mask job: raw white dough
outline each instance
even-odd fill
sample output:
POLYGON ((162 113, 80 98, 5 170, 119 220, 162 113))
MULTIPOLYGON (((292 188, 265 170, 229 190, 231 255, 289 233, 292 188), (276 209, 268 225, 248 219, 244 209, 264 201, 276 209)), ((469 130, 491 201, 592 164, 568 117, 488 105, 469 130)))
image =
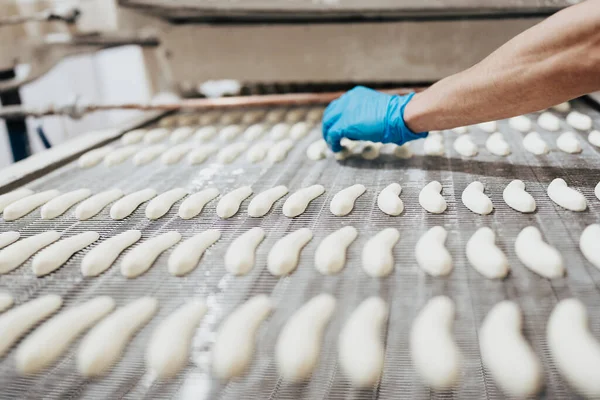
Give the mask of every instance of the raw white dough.
POLYGON ((318 362, 321 350, 321 343, 324 331, 335 310, 336 304, 335 298, 329 294, 321 294, 312 298, 291 316, 282 329, 279 335, 275 349, 275 354, 278 370, 283 379, 290 382, 302 382, 310 377, 318 362))
POLYGON ((104 160, 104 164, 109 167, 121 164, 127 159, 131 157, 135 153, 138 151, 138 146, 134 145, 130 145, 122 147, 113 150, 105 156, 104 160))
POLYGON ((243 151, 245 151, 248 145, 244 142, 236 142, 225 147, 220 150, 217 154, 217 161, 222 164, 227 164, 231 163, 237 159, 243 151))
POLYGON ((146 129, 136 129, 131 131, 124 134, 121 138, 121 143, 125 145, 129 145, 134 144, 141 142, 144 136, 146 135, 147 131, 146 129))
POLYGON ((507 205, 514 209, 523 213, 529 213, 536 210, 536 202, 532 195, 526 192, 524 183, 520 180, 513 180, 507 185, 503 191, 503 198, 507 205))
POLYGON ((41 207, 40 213, 42 219, 53 219, 63 214, 71 207, 75 204, 91 196, 92 193, 90 189, 86 189, 84 188, 65 193, 53 198, 41 207))
POLYGON ((265 116, 265 120, 270 123, 276 123, 281 121, 284 117, 286 113, 286 109, 273 109, 269 111, 268 111, 266 115, 265 116))
POLYGON ((454 133, 459 134, 463 134, 467 133, 469 129, 465 126, 460 126, 462 127, 458 127, 451 129, 454 133))
POLYGON ((13 306, 14 301, 13 296, 8 293, 4 292, 0 292, 0 313, 3 312, 13 306))
POLYGON ((145 210, 145 214, 148 219, 155 220, 162 217, 170 210, 174 203, 180 200, 188 194, 188 191, 182 188, 175 188, 168 191, 162 193, 152 199, 147 205, 145 210))
POLYGON ((259 227, 254 227, 233 240, 226 251, 224 261, 225 267, 228 272, 234 275, 245 275, 254 267, 255 261, 255 255, 256 249, 265 237, 265 231, 259 227))
POLYGON ((537 124, 542 128, 548 131, 556 132, 556 131, 560 130, 560 119, 550 112, 544 112, 537 118, 537 124))
POLYGON ((422 269, 431 276, 444 276, 449 274, 453 268, 451 256, 445 246, 445 241, 447 237, 447 231, 441 226, 434 226, 422 235, 417 242, 415 249, 415 254, 417 262, 422 269))
POLYGON ((81 263, 81 271, 83 276, 90 277, 99 275, 110 267, 124 250, 138 241, 141 237, 141 230, 128 230, 112 237, 102 242, 88 252, 84 257, 81 263))
POLYGON ((135 154, 132 161, 134 165, 139 166, 147 164, 151 162, 167 151, 167 146, 163 144, 157 144, 144 148, 135 154))
POLYGON ((44 276, 60 268, 75 253, 90 245, 90 244, 99 239, 100 235, 96 232, 92 231, 87 231, 61 240, 52 244, 40 252, 33 258, 32 265, 32 269, 35 275, 39 277, 44 276))
POLYGON ((170 165, 178 163, 192 148, 191 144, 182 143, 184 144, 179 144, 172 147, 165 151, 161 156, 160 160, 162 164, 166 165, 170 165))
POLYGON ((138 330, 148 323, 156 312, 158 307, 157 299, 150 297, 142 297, 120 308, 105 318, 90 331, 83 339, 77 353, 77 369, 84 377, 93 377, 105 374, 111 366, 117 362, 126 346, 138 330))
POLYGON ((581 113, 577 111, 571 111, 566 118, 566 122, 574 128, 578 130, 590 130, 592 127, 592 119, 587 115, 581 113))
POLYGON ((349 214, 353 209, 356 201, 358 197, 365 193, 366 189, 364 185, 360 184, 355 184, 340 191, 334 195, 331 201, 330 206, 330 210, 333 215, 338 216, 345 216, 349 214))
POLYGON ((272 147, 273 146, 273 142, 269 140, 264 140, 266 141, 261 141, 251 146, 246 153, 246 157, 249 162, 253 163, 257 163, 263 160, 267 155, 267 154, 272 147))
POLYGON ((600 131, 596 130, 594 130, 590 132, 588 136, 588 141, 593 145, 597 147, 600 147, 600 131))
POLYGON ((385 323, 388 317, 388 306, 384 300, 378 297, 370 297, 363 301, 352 313, 340 332, 338 347, 339 362, 343 373, 353 386, 367 388, 376 386, 383 372, 385 352, 382 336, 385 329, 385 323))
POLYGON ((477 126, 482 130, 485 132, 490 133, 494 133, 497 129, 497 122, 495 121, 488 121, 490 122, 479 123, 477 126))
POLYGON ((299 121, 303 118, 306 113, 306 109, 300 108, 296 109, 291 109, 286 115, 285 120, 290 123, 294 123, 299 121))
POLYGON ((174 130, 171 134, 169 138, 169 141, 174 144, 176 144, 184 142, 190 138, 194 133, 194 129, 192 127, 188 126, 183 126, 174 130))
POLYGON ((486 368, 500 389, 511 398, 529 398, 537 393, 541 388, 543 380, 543 369, 540 361, 522 334, 522 313, 517 304, 511 301, 502 301, 494 306, 489 312, 483 322, 479 334, 479 341, 482 360, 486 368))
POLYGON ((443 139, 442 135, 438 133, 432 132, 425 138, 423 144, 423 148, 424 154, 431 156, 442 156, 445 152, 445 148, 443 143, 443 139))
POLYGON ((164 379, 171 378, 187 365, 189 352, 194 334, 196 329, 207 310, 205 303, 201 300, 192 300, 177 309, 163 320, 154 330, 146 350, 146 365, 147 369, 155 373, 159 378, 164 379))
POLYGON ((0 249, 1 249, 13 243, 20 238, 20 233, 15 231, 7 231, 5 232, 0 233, 0 249))
POLYGON ((242 186, 222 196, 217 205, 216 210, 217 215, 221 218, 224 219, 230 218, 238 212, 242 202, 250 196, 252 195, 253 191, 250 186, 242 186))
POLYGON ((467 186, 463 192, 461 198, 463 203, 468 209, 477 214, 486 215, 492 212, 494 206, 488 196, 484 194, 484 187, 482 183, 478 181, 474 181, 467 186))
POLYGON ((177 245, 171 254, 168 260, 168 271, 175 276, 182 276, 190 272, 197 267, 200 260, 206 249, 215 243, 221 236, 220 231, 215 229, 208 229, 189 238, 177 245))
POLYGON ((534 272, 546 278, 551 279, 564 276, 564 269, 562 256, 556 249, 543 241, 540 231, 536 227, 528 226, 521 231, 518 235, 515 242, 515 252, 520 261, 528 268, 534 272))
POLYGON ((272 306, 270 299, 265 295, 257 295, 240 306, 226 318, 219 328, 212 353, 212 365, 215 375, 222 380, 227 380, 242 375, 250 364, 254 350, 257 331, 260 325, 268 316, 271 312, 272 306))
POLYGON ((568 112, 571 110, 571 106, 569 102, 564 102, 557 105, 550 107, 556 111, 564 113, 568 112))
POLYGON ((510 154, 511 150, 509 144, 505 140, 501 132, 496 132, 491 134, 486 141, 486 147, 488 151, 492 154, 499 156, 506 156, 510 154))
POLYGON ((372 277, 384 277, 390 274, 394 267, 393 247, 398 241, 400 237, 399 231, 394 228, 386 228, 376 234, 365 243, 362 254, 362 265, 365 272, 372 277))
POLYGON ((324 139, 319 139, 309 145, 306 151, 307 158, 311 160, 316 161, 322 159, 326 157, 328 148, 327 144, 324 139))
POLYGON ((99 296, 67 310, 54 317, 37 329, 20 344, 16 351, 15 361, 17 370, 21 375, 28 375, 37 373, 55 363, 61 355, 63 355, 71 343, 82 333, 94 325, 114 309, 115 303, 113 299, 107 296, 99 296))
POLYGON ((193 194, 186 198, 181 204, 178 211, 180 218, 185 219, 190 219, 196 216, 201 213, 205 205, 212 200, 217 197, 220 193, 218 189, 214 188, 208 188, 193 194))
POLYGON ((263 119, 266 113, 264 110, 252 110, 250 111, 246 111, 243 115, 241 121, 244 124, 253 124, 263 119))
POLYGON ((584 211, 587 207, 587 202, 585 197, 578 191, 567 186, 566 182, 560 178, 556 178, 548 185, 547 193, 551 200, 563 208, 573 211, 584 211))
POLYGON ((330 234, 321 241, 315 253, 315 266, 318 271, 324 275, 331 275, 339 273, 343 269, 346 262, 346 253, 349 246, 358 237, 358 231, 353 226, 346 226, 330 234))
POLYGON ((380 210, 386 214, 393 216, 397 216, 401 214, 404 210, 404 206, 403 202, 399 197, 402 189, 399 183, 392 183, 383 189, 378 196, 377 200, 377 204, 380 210))
POLYGON ((228 125, 221 129, 219 133, 219 138, 220 138, 225 141, 231 141, 240 135, 241 135, 242 131, 242 127, 238 125, 228 125))
POLYGON ((508 261, 505 255, 499 247, 495 243, 496 234, 488 227, 481 227, 471 236, 466 245, 466 252, 467 258, 471 265, 482 275, 489 279, 496 279, 503 278, 509 273, 509 266, 508 261))
POLYGON ((289 152, 293 148, 294 142, 290 139, 284 139, 277 142, 268 150, 267 156, 267 160, 271 163, 278 163, 284 160, 289 152))
POLYGON ((131 193, 123 197, 113 204, 110 210, 110 215, 112 219, 119 220, 126 218, 134 212, 142 203, 151 199, 157 195, 156 189, 148 188, 135 192, 131 193))
POLYGON ((600 242, 600 224, 591 224, 584 229, 581 235, 579 243, 580 249, 586 259, 596 267, 600 269, 600 246, 598 245, 600 242))
POLYGON ((125 195, 121 189, 112 189, 110 190, 104 191, 90 197, 77 206, 75 210, 75 215, 78 220, 86 220, 96 215, 102 211, 102 209, 110 203, 119 199, 125 195))
POLYGON ((600 181, 596 186, 594 192, 595 196, 600 200, 600 181))
POLYGON ((461 352, 455 342, 452 331, 455 313, 454 301, 445 296, 439 296, 430 300, 423 308, 413 322, 410 335, 410 347, 413 363, 416 370, 426 385, 435 390, 448 390, 457 385, 460 377, 462 358, 461 352))
POLYGON ((412 158, 413 154, 409 142, 407 142, 400 146, 396 146, 393 153, 395 157, 402 159, 407 159, 412 158))
POLYGON ((564 132, 557 138, 556 143, 558 148, 563 151, 570 154, 581 153, 582 149, 576 134, 573 132, 564 132))
POLYGON ((37 208, 43 205, 54 198, 60 195, 60 191, 56 190, 49 190, 36 193, 13 202, 6 207, 3 212, 3 217, 5 221, 12 221, 20 218, 30 213, 37 208))
POLYGON ((4 211, 5 208, 11 204, 26 197, 30 196, 36 192, 26 188, 20 188, 13 191, 0 195, 0 212, 4 211))
POLYGON ((146 133, 146 134, 143 139, 144 143, 148 144, 152 144, 157 143, 162 141, 168 137, 170 132, 168 129, 164 128, 155 128, 150 130, 146 133))
POLYGON ((383 145, 384 144, 380 143, 366 142, 365 146, 362 149, 361 153, 361 157, 366 160, 373 160, 379 157, 381 149, 383 145))
POLYGON ((89 168, 97 165, 109 154, 114 151, 114 147, 110 146, 105 146, 100 148, 94 149, 87 152, 80 156, 78 160, 78 166, 81 168, 89 168))
POLYGON ((525 133, 530 132, 532 128, 532 124, 530 119, 526 116, 522 115, 521 116, 517 116, 512 118, 510 118, 508 122, 510 127, 520 132, 525 133))
POLYGON ((248 213, 250 217, 261 217, 267 214, 271 209, 274 203, 281 198, 286 195, 289 191, 287 187, 283 185, 280 185, 264 191, 260 193, 253 198, 249 204, 248 209, 248 213))
POLYGON ((290 125, 286 123, 277 123, 271 128, 270 133, 270 138, 273 140, 280 140, 285 138, 288 136, 290 129, 290 125))
POLYGON ((4 274, 13 270, 25 262, 30 257, 41 249, 56 241, 60 238, 60 233, 53 231, 47 231, 42 233, 41 233, 18 241, 1 250, 0 251, 0 274, 4 274))
POLYGON ((304 213, 310 202, 320 196, 325 192, 325 188, 319 184, 304 188, 298 190, 288 197, 283 206, 282 210, 284 215, 290 218, 298 216, 304 213))
POLYGON ((218 150, 217 146, 213 144, 208 144, 204 145, 198 146, 189 152, 187 160, 190 165, 194 165, 201 164, 213 154, 218 150))
POLYGON ((317 107, 309 109, 305 117, 306 120, 312 122, 317 122, 321 120, 323 115, 324 109, 319 107, 317 107))
POLYGON ((299 262, 300 252, 313 237, 312 231, 307 228, 302 228, 288 234, 277 241, 270 250, 267 259, 267 269, 275 276, 283 276, 291 274, 296 268, 299 262))
POLYGON ((244 140, 248 141, 252 141, 257 139, 264 134, 266 128, 264 124, 258 123, 260 124, 255 124, 248 127, 244 133, 244 140))
POLYGON ((151 238, 129 251, 124 257, 121 263, 121 271, 122 275, 128 278, 134 278, 146 272, 160 255, 162 253, 180 241, 181 237, 180 233, 176 231, 170 231, 151 238))
POLYGON ((199 128, 194 134, 194 139, 201 142, 205 142, 210 140, 215 136, 217 135, 218 131, 216 127, 214 126, 206 126, 199 128))
POLYGON ((446 209, 447 205, 445 200, 441 194, 442 189, 442 185, 437 181, 432 181, 423 187, 419 194, 419 202, 422 207, 427 211, 431 213, 438 214, 444 212, 446 209))
POLYGON ((534 131, 529 133, 524 137, 522 142, 525 149, 531 153, 536 155, 540 155, 547 154, 549 150, 547 143, 544 141, 539 133, 534 131))
POLYGON ((465 157, 472 157, 478 154, 478 150, 477 145, 472 141, 469 135, 465 134, 457 137, 454 142, 453 146, 455 150, 461 155, 465 157))
POLYGON ((290 138, 297 141, 305 137, 310 131, 311 126, 307 123, 302 121, 303 122, 297 122, 291 126, 289 133, 290 138))

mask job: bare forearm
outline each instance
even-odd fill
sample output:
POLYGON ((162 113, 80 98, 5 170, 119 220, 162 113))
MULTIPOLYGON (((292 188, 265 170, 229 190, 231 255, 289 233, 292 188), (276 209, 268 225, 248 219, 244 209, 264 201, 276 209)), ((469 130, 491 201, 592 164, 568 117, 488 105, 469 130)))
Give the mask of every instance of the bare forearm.
POLYGON ((447 129, 459 126, 506 118, 543 109, 559 103, 600 89, 600 0, 589 0, 581 4, 565 9, 512 39, 481 62, 469 69, 439 81, 426 90, 416 95, 406 107, 404 117, 407 124, 414 132, 447 129))

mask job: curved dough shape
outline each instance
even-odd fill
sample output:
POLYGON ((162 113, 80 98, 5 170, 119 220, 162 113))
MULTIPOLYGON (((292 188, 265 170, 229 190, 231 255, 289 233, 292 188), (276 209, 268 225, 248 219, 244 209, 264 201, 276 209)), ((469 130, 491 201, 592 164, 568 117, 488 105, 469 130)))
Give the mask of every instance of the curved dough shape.
POLYGON ((536 155, 540 155, 547 154, 549 150, 548 146, 539 133, 534 131, 529 133, 524 137, 522 142, 525 149, 531 153, 536 155))
POLYGON ((144 136, 146 135, 147 131, 146 129, 136 129, 126 133, 121 136, 121 143, 125 145, 129 145, 134 144, 141 142, 144 136))
POLYGON ((164 379, 174 377, 186 365, 192 340, 196 329, 207 310, 205 303, 201 300, 194 300, 185 304, 177 309, 163 320, 154 330, 146 351, 146 368, 157 374, 159 378, 164 379))
POLYGON ((444 244, 447 237, 447 231, 441 226, 434 226, 422 235, 417 242, 415 250, 415 254, 417 262, 421 268, 431 276, 444 276, 449 274, 453 268, 451 256, 444 244))
POLYGON ((204 145, 198 146, 189 152, 187 160, 190 165, 194 165, 201 164, 214 153, 218 150, 217 146, 213 144, 208 144, 204 145))
POLYGON ((464 126, 460 126, 460 127, 453 128, 451 129, 454 133, 459 134, 464 134, 468 132, 469 131, 468 127, 464 126))
POLYGON ((219 120, 219 122, 223 125, 230 125, 240 120, 242 116, 242 112, 238 111, 225 111, 221 116, 219 120))
POLYGON ((123 351, 136 332, 146 325, 157 311, 158 303, 156 299, 151 297, 142 297, 118 309, 103 320, 92 329, 83 339, 77 353, 77 369, 84 377, 93 377, 102 375, 119 360, 123 351))
POLYGON ((63 214, 71 207, 75 204, 91 196, 92 193, 90 189, 80 189, 62 194, 52 199, 42 206, 40 213, 42 219, 53 219, 63 214))
POLYGON ((13 243, 19 239, 20 235, 20 233, 15 231, 5 231, 7 232, 0 233, 0 249, 1 249, 13 243))
POLYGON ((492 154, 499 156, 506 156, 510 154, 511 150, 509 144, 505 141, 504 137, 501 132, 496 132, 491 134, 486 141, 486 147, 488 151, 492 154))
POLYGON ((534 212, 536 209, 536 202, 532 195, 526 192, 524 183, 520 180, 513 180, 507 185, 503 191, 503 198, 507 205, 516 210, 525 213, 534 212))
POLYGON ((445 296, 439 296, 430 300, 423 308, 413 322, 410 335, 410 346, 413 363, 416 370, 423 380, 425 384, 435 390, 449 390, 459 382, 462 357, 461 353, 455 342, 452 331, 455 313, 454 301, 445 296))
POLYGON ((291 218, 295 217, 304 213, 310 202, 320 196, 325 192, 325 188, 321 185, 312 185, 312 186, 304 188, 298 190, 288 197, 283 206, 282 211, 285 216, 291 218))
POLYGON ((493 211, 493 205, 491 201, 488 196, 484 194, 484 187, 482 183, 478 181, 474 181, 467 186, 464 190, 461 198, 464 205, 470 210, 475 213, 483 215, 487 215, 493 211))
POLYGON ((386 214, 393 216, 397 216, 401 214, 404 210, 404 206, 403 202, 399 197, 402 189, 399 183, 392 183, 383 189, 378 196, 377 200, 377 204, 380 210, 386 214))
POLYGON ((249 204, 248 209, 248 213, 250 217, 261 217, 267 214, 271 209, 274 203, 281 198, 286 195, 289 191, 287 187, 283 185, 280 185, 264 191, 260 193, 253 198, 249 204))
POLYGON ((299 262, 300 252, 313 237, 312 231, 307 228, 301 228, 283 237, 276 242, 271 249, 268 255, 267 262, 267 269, 275 276, 283 276, 291 274, 296 268, 299 262))
POLYGON ((244 142, 236 142, 221 149, 217 154, 217 161, 222 164, 227 164, 231 163, 237 159, 243 151, 245 151, 248 145, 244 142))
POLYGON ((372 160, 377 159, 380 155, 381 149, 383 145, 382 143, 366 142, 361 152, 361 157, 366 160, 372 160))
POLYGON ((145 165, 153 161, 161 155, 167 151, 167 146, 162 144, 157 144, 144 148, 136 153, 133 157, 133 164, 137 166, 145 165))
POLYGON ((39 192, 20 199, 8 205, 3 211, 3 217, 5 221, 12 221, 20 218, 30 213, 54 198, 60 195, 60 191, 56 190, 46 190, 48 191, 39 192))
POLYGON ((223 127, 219 133, 219 136, 222 140, 227 141, 231 141, 237 137, 242 133, 242 128, 238 125, 233 124, 235 125, 230 125, 223 127))
POLYGON ((224 261, 225 267, 228 272, 234 275, 244 275, 250 271, 254 266, 255 262, 255 254, 257 246, 265 239, 265 231, 259 227, 254 227, 233 240, 226 251, 224 261))
POLYGON ((447 206, 446 202, 441 193, 442 189, 442 185, 437 181, 432 181, 422 188, 419 194, 419 202, 422 207, 427 211, 431 213, 437 214, 442 213, 446 210, 447 206))
POLYGON ((353 386, 365 388, 376 386, 383 372, 385 353, 382 337, 385 327, 385 323, 388 317, 388 306, 384 300, 378 297, 370 297, 363 301, 354 311, 341 330, 338 343, 339 360, 342 371, 353 386))
POLYGON ((454 142, 453 146, 455 150, 461 155, 465 157, 472 157, 478 154, 478 150, 477 145, 473 142, 469 135, 465 134, 457 137, 454 142))
POLYGON ((142 243, 127 253, 123 259, 121 265, 121 271, 122 275, 128 278, 134 278, 146 272, 163 252, 181 240, 181 234, 176 231, 170 231, 154 237, 142 243))
POLYGON ((266 123, 267 122, 272 123, 276 123, 282 121, 286 113, 286 109, 276 108, 278 109, 273 109, 267 112, 265 116, 266 123))
POLYGON ((220 379, 227 380, 242 375, 250 364, 254 350, 257 331, 260 325, 268 316, 271 312, 272 308, 271 302, 268 296, 264 295, 258 295, 253 297, 239 307, 227 317, 221 325, 218 331, 212 354, 212 364, 215 375, 220 379))
POLYGON ((169 137, 169 141, 174 144, 176 144, 184 142, 190 138, 194 133, 194 129, 190 126, 181 126, 173 131, 169 137))
POLYGON ((412 158, 413 154, 409 141, 400 146, 396 146, 394 149, 393 153, 395 157, 402 159, 408 159, 412 158))
POLYGON ((503 278, 508 274, 509 268, 508 260, 502 250, 496 246, 495 241, 496 235, 489 227, 482 227, 475 232, 468 241, 466 245, 466 255, 471 265, 482 275, 489 279, 494 279, 503 278))
POLYGON ((188 194, 188 191, 182 188, 175 188, 160 194, 152 199, 147 205, 145 210, 145 214, 148 219, 155 220, 162 217, 170 210, 174 203, 180 200, 188 194))
POLYGON ((321 241, 315 253, 315 266, 318 271, 324 275, 330 275, 338 273, 345 267, 347 249, 353 241, 354 242, 358 235, 358 231, 353 226, 346 226, 330 234, 321 241))
POLYGON ((13 306, 14 301, 13 296, 8 293, 4 292, 0 292, 0 313, 3 312, 13 306))
POLYGON ((582 149, 580 144, 575 133, 571 132, 564 132, 557 138, 556 143, 558 148, 564 152, 571 154, 580 153, 582 149))
POLYGON ((541 388, 543 380, 543 369, 540 361, 521 333, 522 325, 522 313, 517 304, 510 301, 503 301, 494 306, 485 317, 479 333, 479 339, 482 361, 496 383, 503 392, 512 398, 528 398, 538 393, 541 388))
POLYGON ((90 168, 97 165, 109 154, 115 150, 113 146, 105 146, 100 148, 94 149, 87 152, 80 156, 78 160, 78 166, 81 168, 90 168))
POLYGON ((284 326, 278 338, 275 350, 275 356, 279 373, 288 382, 300 382, 309 379, 318 362, 321 348, 321 343, 324 330, 332 316, 336 306, 336 299, 331 294, 321 294, 312 298, 292 315, 284 326))
POLYGON ((292 109, 286 114, 285 118, 286 122, 293 123, 295 123, 301 120, 306 114, 306 109, 302 108, 298 108, 296 109, 292 109))
POLYGON ((317 122, 321 121, 323 115, 324 109, 320 107, 316 107, 309 109, 305 117, 306 120, 312 122, 317 122))
POLYGON ((168 137, 170 132, 168 129, 164 128, 156 128, 149 130, 144 137, 143 140, 145 144, 152 144, 160 142, 164 140, 168 137))
POLYGON ((270 138, 273 140, 280 140, 285 138, 288 136, 290 129, 290 125, 286 123, 281 123, 281 122, 276 124, 271 128, 270 133, 270 138))
POLYGON ((588 136, 588 141, 593 145, 597 147, 600 147, 600 131, 596 130, 594 130, 590 132, 588 136))
POLYGON ((366 190, 365 186, 361 184, 355 184, 340 191, 334 195, 331 201, 330 206, 330 210, 333 215, 338 216, 345 216, 349 214, 354 207, 357 198, 364 194, 366 190))
POLYGON ((172 252, 168 260, 168 271, 175 276, 182 276, 190 272, 197 267, 200 260, 206 249, 215 243, 220 238, 221 234, 219 230, 214 229, 210 229, 195 235, 179 244, 172 252))
POLYGON ((567 186, 566 182, 560 178, 556 178, 548 185, 547 193, 551 200, 563 208, 573 211, 584 211, 587 207, 587 202, 584 196, 578 191, 567 186))
POLYGON ((371 277, 383 277, 389 275, 392 271, 394 267, 393 247, 398 241, 400 237, 399 231, 394 228, 386 228, 375 235, 367 241, 363 249, 362 256, 362 263, 364 271, 371 277))
POLYGON ((530 119, 526 116, 522 115, 521 116, 517 116, 512 118, 510 118, 508 122, 510 127, 520 132, 525 133, 530 132, 532 128, 532 124, 530 119))
POLYGON ((198 129, 194 134, 194 139, 200 142, 204 142, 208 141, 212 139, 217 135, 218 131, 216 127, 211 125, 207 126, 205 126, 198 129))
POLYGON ((581 235, 579 245, 581 251, 588 261, 596 267, 600 269, 600 246, 597 245, 600 243, 600 224, 591 224, 585 228, 581 235))
POLYGON ((594 192, 595 196, 600 200, 600 181, 596 186, 594 192))
POLYGON ((96 232, 92 231, 87 231, 61 240, 49 246, 36 255, 33 259, 32 264, 33 273, 38 277, 44 276, 58 269, 65 263, 77 252, 88 246, 95 241, 99 239, 100 235, 96 232))
POLYGON ((432 132, 426 137, 423 143, 423 150, 425 155, 434 156, 442 156, 445 152, 445 148, 443 143, 443 139, 442 135, 438 133, 432 132))
POLYGON ((30 257, 41 249, 56 241, 60 238, 60 233, 53 231, 47 231, 18 241, 1 250, 0 251, 0 274, 4 274, 13 270, 25 262, 30 257))
POLYGON ((182 143, 184 144, 179 144, 170 148, 164 152, 161 156, 160 160, 162 164, 166 165, 170 165, 178 163, 192 148, 191 144, 182 143))
POLYGON ((135 153, 138 151, 138 146, 134 145, 128 145, 130 146, 119 147, 121 148, 114 149, 104 157, 104 164, 109 167, 121 164, 135 153))
POLYGON ((553 247, 543 241, 540 231, 536 227, 530 226, 523 229, 518 235, 515 242, 515 248, 516 254, 520 261, 529 269, 545 278, 551 279, 560 277, 564 275, 563 261, 560 253, 553 247))
POLYGON ((497 129, 497 122, 495 121, 488 121, 490 122, 479 123, 477 126, 482 130, 485 132, 490 133, 494 133, 497 129))
POLYGON ((0 212, 3 212, 6 207, 13 203, 26 197, 30 196, 36 192, 26 188, 21 188, 10 192, 0 195, 0 212))
POLYGON ((266 157, 269 150, 273 145, 272 141, 265 140, 257 143, 250 147, 247 152, 246 155, 247 160, 252 163, 257 163, 261 161, 266 157))
POLYGON ((75 215, 78 220, 86 220, 96 215, 102 211, 102 209, 110 203, 119 199, 125 195, 121 189, 111 189, 97 194, 90 197, 79 204, 75 210, 75 215))
POLYGON ((217 215, 224 220, 233 216, 238 212, 242 202, 250 196, 252 195, 253 191, 250 186, 242 186, 224 195, 217 204, 216 211, 217 215))
POLYGON ((37 329, 21 343, 17 349, 15 358, 17 371, 22 375, 34 374, 46 368, 55 362, 67 349, 70 344, 82 333, 95 324, 114 309, 115 303, 111 297, 105 296, 100 296, 60 313, 37 329))
POLYGON ((178 211, 180 218, 185 219, 190 219, 196 216, 201 213, 205 205, 212 200, 217 197, 220 193, 218 189, 214 188, 208 188, 193 194, 186 198, 181 204, 178 211))
POLYGON ((564 102, 557 105, 551 107, 553 110, 564 113, 568 112, 571 110, 571 106, 569 102, 564 102))
POLYGON ((81 271, 83 276, 90 277, 99 275, 110 267, 124 250, 138 241, 141 237, 141 230, 128 230, 105 240, 89 251, 84 257, 81 263, 81 271))
POLYGON ((544 112, 538 117, 537 122, 538 125, 545 130, 555 132, 560 130, 560 121, 555 115, 550 112, 544 112))
POLYGON ((297 141, 305 137, 310 131, 311 126, 307 123, 302 121, 301 122, 297 122, 293 125, 291 126, 289 134, 290 138, 297 141))
POLYGON ((241 119, 241 123, 246 124, 254 124, 263 119, 266 113, 264 110, 251 110, 244 112, 241 119))
POLYGON ((134 212, 142 203, 151 199, 157 195, 156 189, 148 188, 135 192, 131 193, 123 197, 113 204, 110 210, 110 215, 112 219, 119 220, 126 218, 134 212))
POLYGON ((244 133, 244 140, 248 141, 252 141, 257 139, 263 135, 266 130, 265 124, 259 123, 258 124, 254 124, 248 127, 244 133))
POLYGON ((581 113, 577 111, 573 111, 568 114, 566 118, 566 122, 575 129, 584 131, 592 129, 592 119, 588 115, 581 113))
POLYGON ((267 154, 267 158, 270 163, 278 163, 282 161, 286 158, 289 151, 293 148, 294 142, 290 139, 284 139, 277 142, 269 149, 267 154))

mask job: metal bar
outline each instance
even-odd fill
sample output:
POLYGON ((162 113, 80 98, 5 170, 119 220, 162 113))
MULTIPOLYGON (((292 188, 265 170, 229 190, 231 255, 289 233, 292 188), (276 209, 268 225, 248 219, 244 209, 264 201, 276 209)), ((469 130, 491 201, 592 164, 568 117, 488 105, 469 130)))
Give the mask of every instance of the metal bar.
MULTIPOLYGON (((22 115, 10 120, 6 120, 6 127, 14 161, 19 161, 31 155, 31 149, 24 115, 22 115)), ((15 90, 0 92, 0 103, 4 106, 12 106, 21 107, 21 101, 18 89, 15 90)), ((0 81, 13 79, 16 75, 14 69, 9 69, 11 70, 0 71, 0 81)))

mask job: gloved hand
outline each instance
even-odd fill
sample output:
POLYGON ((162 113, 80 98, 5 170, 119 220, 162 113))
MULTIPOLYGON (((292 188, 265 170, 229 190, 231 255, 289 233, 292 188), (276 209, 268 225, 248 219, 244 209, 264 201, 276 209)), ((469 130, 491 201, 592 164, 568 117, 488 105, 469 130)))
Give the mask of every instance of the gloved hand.
POLYGON ((361 86, 357 86, 329 104, 323 115, 323 137, 333 152, 338 152, 342 150, 340 140, 345 137, 354 140, 360 140, 376 142, 402 144, 411 140, 426 137, 428 132, 418 133, 412 132, 406 125, 404 121, 404 108, 414 95, 414 93, 403 96, 386 94, 361 86))

